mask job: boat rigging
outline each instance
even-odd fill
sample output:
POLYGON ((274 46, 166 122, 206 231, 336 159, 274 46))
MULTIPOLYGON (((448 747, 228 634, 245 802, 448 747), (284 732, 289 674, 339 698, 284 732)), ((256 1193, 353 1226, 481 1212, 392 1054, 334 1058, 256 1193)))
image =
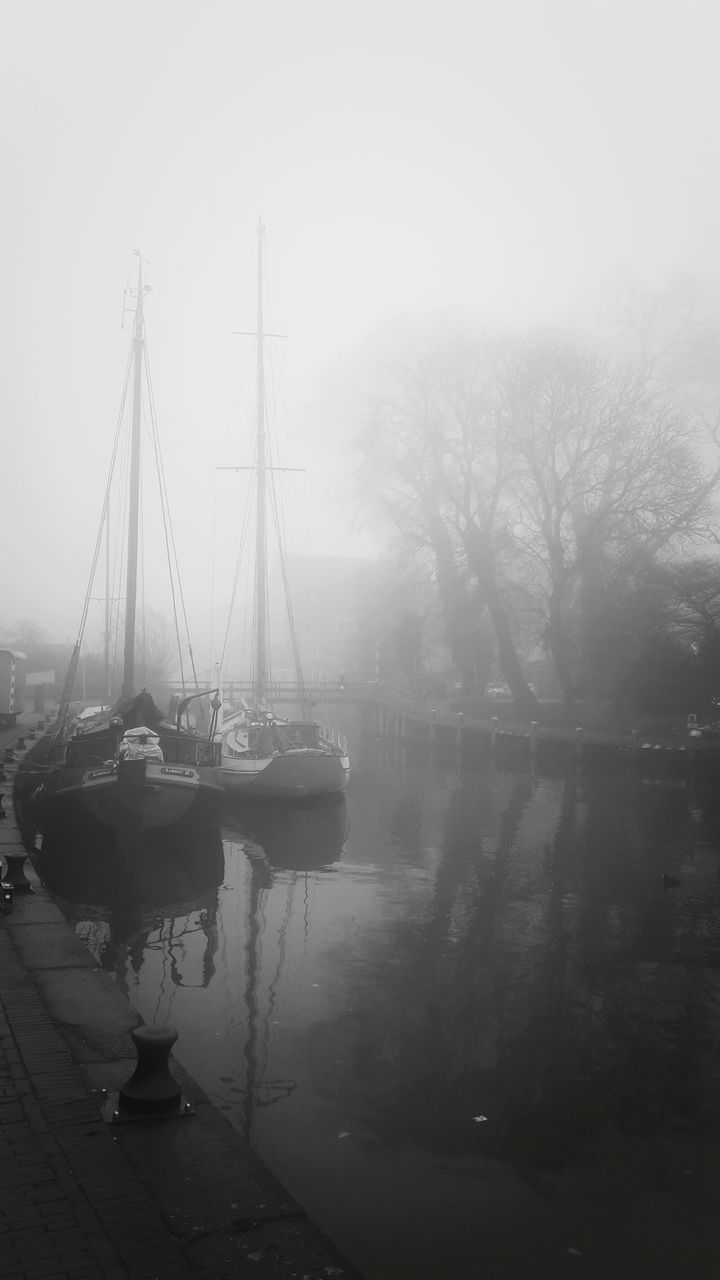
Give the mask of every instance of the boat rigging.
MULTIPOLYGON (((305 692, 287 577, 284 548, 279 538, 280 567, 303 716, 299 720, 282 719, 275 714, 267 702, 270 650, 268 618, 268 570, 267 555, 268 475, 274 471, 291 469, 271 467, 268 458, 267 410, 264 351, 266 337, 263 301, 263 254, 264 224, 260 219, 257 232, 257 316, 255 336, 257 343, 255 462, 253 468, 255 482, 254 656, 251 700, 222 721, 222 781, 229 794, 242 793, 279 797, 319 796, 343 791, 350 773, 350 763, 345 738, 310 718, 305 692)), ((225 658, 225 646, 220 661, 221 669, 225 658)))
POLYGON ((217 691, 201 691, 196 678, 179 575, 157 429, 145 338, 143 264, 139 253, 134 326, 110 467, 77 641, 74 647, 54 732, 48 775, 38 798, 44 828, 69 814, 92 815, 106 825, 129 832, 168 826, 216 815, 224 792, 218 770, 220 753, 215 734, 220 704, 217 691), (103 535, 109 520, 111 486, 116 466, 131 372, 133 377, 127 517, 125 612, 122 683, 119 699, 111 706, 71 712, 71 701, 103 535), (164 714, 146 689, 136 689, 136 643, 141 477, 141 432, 144 396, 148 407, 159 487, 184 697, 164 714), (195 689, 187 694, 178 620, 177 599, 181 604, 195 689), (190 719, 190 704, 202 697, 210 705, 190 719))

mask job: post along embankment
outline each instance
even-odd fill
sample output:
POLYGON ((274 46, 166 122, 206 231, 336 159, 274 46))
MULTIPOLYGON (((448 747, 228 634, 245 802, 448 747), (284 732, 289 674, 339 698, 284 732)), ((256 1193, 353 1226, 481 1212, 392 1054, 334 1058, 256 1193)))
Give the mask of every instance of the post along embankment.
POLYGON ((399 747, 430 750, 439 763, 467 766, 528 767, 551 774, 579 768, 592 772, 630 772, 647 777, 720 777, 720 734, 717 740, 689 727, 669 733, 647 728, 604 732, 579 725, 572 727, 545 724, 535 720, 524 723, 494 715, 483 719, 460 711, 417 706, 379 694, 366 705, 369 730, 377 737, 399 747))

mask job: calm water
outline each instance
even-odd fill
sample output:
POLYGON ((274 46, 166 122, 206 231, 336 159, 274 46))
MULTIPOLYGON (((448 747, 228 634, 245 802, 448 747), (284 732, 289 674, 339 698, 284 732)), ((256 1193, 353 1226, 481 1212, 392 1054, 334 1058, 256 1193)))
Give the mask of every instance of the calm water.
POLYGON ((129 869, 98 859, 96 850, 46 853, 45 873, 95 957, 112 972, 146 1021, 168 1022, 179 1030, 178 1058, 302 1204, 371 1280, 436 1280, 458 1276, 714 1276, 720 1268, 720 802, 714 792, 610 777, 548 779, 510 772, 459 774, 404 760, 368 740, 359 753, 345 801, 317 809, 238 809, 203 847, 169 841, 129 869), (663 888, 662 873, 680 880, 679 887, 663 888))

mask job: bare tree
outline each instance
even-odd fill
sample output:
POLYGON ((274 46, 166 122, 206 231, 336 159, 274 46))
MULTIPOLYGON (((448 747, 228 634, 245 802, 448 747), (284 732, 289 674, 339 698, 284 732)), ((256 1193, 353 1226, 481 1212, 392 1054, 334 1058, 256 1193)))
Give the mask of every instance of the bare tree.
POLYGON ((720 471, 704 471, 697 457, 698 423, 650 391, 644 369, 614 367, 609 361, 551 341, 524 352, 510 363, 500 382, 500 409, 507 444, 514 456, 514 537, 535 566, 544 615, 544 633, 566 705, 571 708, 576 692, 577 653, 584 619, 591 615, 593 595, 609 577, 635 573, 639 566, 691 539, 710 536, 712 525, 711 499, 720 471))
POLYGON ((487 610, 493 626, 500 665, 517 704, 525 710, 536 706, 518 657, 503 583, 510 578, 500 564, 513 549, 502 504, 510 476, 497 412, 489 391, 496 362, 494 354, 479 344, 461 343, 384 366, 382 388, 367 406, 365 426, 358 440, 363 457, 362 477, 373 504, 417 557, 431 564, 446 619, 448 639, 466 691, 476 688, 478 642, 483 638, 479 618, 487 610))

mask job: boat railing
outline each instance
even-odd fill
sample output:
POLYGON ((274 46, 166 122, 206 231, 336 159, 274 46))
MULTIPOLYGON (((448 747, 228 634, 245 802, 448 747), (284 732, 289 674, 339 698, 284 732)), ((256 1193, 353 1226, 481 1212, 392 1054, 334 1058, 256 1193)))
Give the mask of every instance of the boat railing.
POLYGON ((333 746, 337 748, 345 755, 348 753, 348 745, 346 735, 330 726, 326 724, 321 724, 320 731, 323 738, 333 746))

